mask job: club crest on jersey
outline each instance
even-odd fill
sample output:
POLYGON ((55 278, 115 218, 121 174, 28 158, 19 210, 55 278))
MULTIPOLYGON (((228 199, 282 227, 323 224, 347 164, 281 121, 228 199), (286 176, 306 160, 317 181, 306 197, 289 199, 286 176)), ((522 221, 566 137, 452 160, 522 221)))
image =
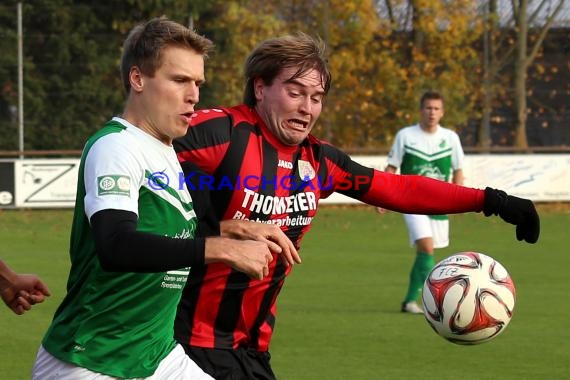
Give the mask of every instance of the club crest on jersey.
POLYGON ((130 179, 128 176, 116 175, 108 175, 104 176, 97 177, 98 191, 98 196, 107 195, 119 195, 130 196, 130 179))
POLYGON ((316 173, 310 162, 302 160, 298 160, 298 173, 300 178, 304 181, 309 181, 315 178, 316 174, 316 173))

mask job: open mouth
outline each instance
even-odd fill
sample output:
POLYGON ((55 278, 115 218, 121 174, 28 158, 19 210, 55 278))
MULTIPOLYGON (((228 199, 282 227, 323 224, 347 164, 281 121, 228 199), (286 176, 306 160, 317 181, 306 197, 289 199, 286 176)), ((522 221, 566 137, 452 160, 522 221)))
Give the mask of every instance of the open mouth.
POLYGON ((180 115, 187 123, 190 123, 190 121, 194 113, 195 112, 186 112, 188 113, 184 113, 180 115))
POLYGON ((309 123, 306 121, 305 121, 298 119, 288 119, 287 122, 289 126, 295 129, 302 130, 306 129, 309 123))

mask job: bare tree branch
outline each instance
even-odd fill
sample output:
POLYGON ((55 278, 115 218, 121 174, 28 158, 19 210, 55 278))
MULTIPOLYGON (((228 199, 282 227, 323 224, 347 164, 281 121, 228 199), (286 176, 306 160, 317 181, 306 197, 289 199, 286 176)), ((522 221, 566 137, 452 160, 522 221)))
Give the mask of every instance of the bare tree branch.
MULTIPOLYGON (((554 11, 548 18, 546 22, 543 26, 537 39, 532 47, 530 52, 527 58, 526 65, 530 65, 536 56, 539 50, 546 35, 559 12, 562 10, 565 0, 561 0, 557 7, 554 11)), ((545 1, 543 4, 547 2, 545 1)))

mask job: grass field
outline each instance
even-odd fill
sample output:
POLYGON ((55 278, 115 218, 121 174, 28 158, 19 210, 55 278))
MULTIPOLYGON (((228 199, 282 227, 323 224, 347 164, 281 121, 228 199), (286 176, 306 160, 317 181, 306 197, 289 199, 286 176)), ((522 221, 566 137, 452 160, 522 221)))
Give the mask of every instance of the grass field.
MULTIPOLYGON (((404 315, 398 311, 414 252, 407 246, 406 230, 400 214, 390 213, 380 216, 370 207, 323 207, 305 240, 301 252, 304 262, 294 268, 280 296, 276 329, 271 349, 273 367, 280 380, 349 379, 502 379, 570 379, 570 330, 566 325, 570 316, 568 273, 570 259, 565 238, 569 235, 570 215, 566 208, 541 207, 542 235, 538 244, 530 245, 516 241, 513 227, 495 218, 485 218, 479 214, 454 215, 451 220, 452 247, 437 252, 437 260, 456 251, 475 250, 492 255, 507 267, 517 286, 517 303, 514 316, 507 330, 495 340, 478 346, 459 346, 446 342, 432 331, 422 316, 404 315)), ((1 257, 18 271, 39 273, 48 283, 54 296, 24 316, 13 315, 5 308, 0 308, 0 379, 28 379, 38 345, 64 292, 69 264, 67 252, 71 214, 69 210, 0 211, 1 257)))

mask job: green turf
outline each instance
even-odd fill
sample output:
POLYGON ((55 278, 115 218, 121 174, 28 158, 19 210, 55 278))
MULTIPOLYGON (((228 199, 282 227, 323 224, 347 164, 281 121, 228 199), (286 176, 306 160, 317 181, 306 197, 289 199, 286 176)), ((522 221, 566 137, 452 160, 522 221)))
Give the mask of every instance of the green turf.
MULTIPOLYGON (((495 218, 485 218, 479 214, 456 215, 451 218, 452 247, 437 252, 437 260, 456 251, 478 250, 494 257, 504 264, 510 272, 517 288, 517 303, 514 317, 506 331, 493 341, 477 346, 458 346, 447 342, 435 334, 421 316, 404 315, 398 311, 406 287, 408 272, 414 253, 409 247, 402 217, 394 212, 379 216, 372 208, 339 208, 323 207, 316 219, 313 230, 306 235, 301 253, 304 263, 295 267, 280 295, 276 330, 271 348, 273 367, 280 380, 325 379, 514 379, 568 379, 570 331, 566 326, 570 311, 566 296, 568 289, 566 268, 570 267, 570 261, 564 238, 569 232, 570 214, 563 211, 541 211, 543 231, 538 245, 516 242, 514 228, 495 218)), ((18 271, 39 273, 49 284, 54 296, 24 316, 14 316, 5 308, 0 310, 0 350, 2 357, 0 379, 28 379, 37 347, 64 292, 68 266, 67 252, 71 211, 0 211, 1 257, 18 271)))

